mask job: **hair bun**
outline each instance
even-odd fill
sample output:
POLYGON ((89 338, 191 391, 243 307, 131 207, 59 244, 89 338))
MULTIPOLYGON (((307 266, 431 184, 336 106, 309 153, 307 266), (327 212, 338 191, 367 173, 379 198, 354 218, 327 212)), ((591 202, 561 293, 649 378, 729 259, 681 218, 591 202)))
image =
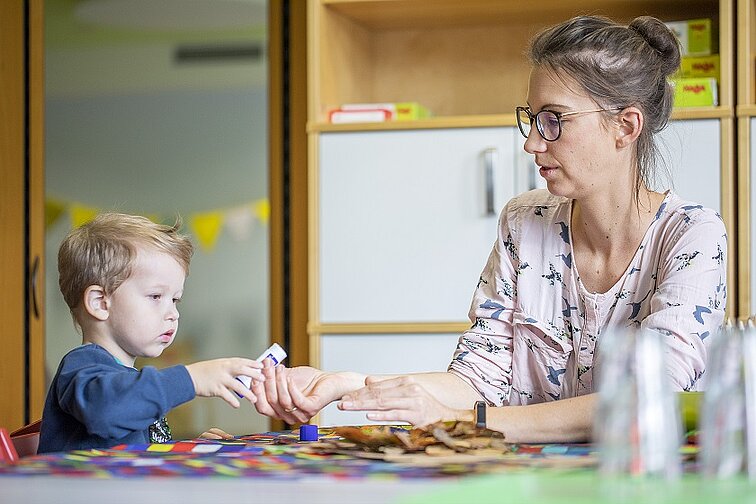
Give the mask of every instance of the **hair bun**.
POLYGON ((678 69, 680 65, 680 47, 678 39, 670 29, 661 21, 651 16, 641 16, 634 19, 630 24, 628 28, 636 32, 645 39, 648 44, 660 54, 662 62, 662 69, 666 75, 674 74, 678 69))

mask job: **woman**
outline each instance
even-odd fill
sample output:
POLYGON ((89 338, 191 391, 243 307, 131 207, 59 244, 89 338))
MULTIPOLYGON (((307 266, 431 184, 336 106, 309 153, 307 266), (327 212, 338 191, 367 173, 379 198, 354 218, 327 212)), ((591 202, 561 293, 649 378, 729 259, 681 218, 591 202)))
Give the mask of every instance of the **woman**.
POLYGON ((517 107, 518 127, 527 139, 524 149, 533 156, 549 189, 528 192, 513 198, 501 212, 497 240, 480 278, 470 310, 471 328, 461 336, 448 372, 391 377, 369 377, 356 373, 327 373, 311 368, 265 368, 266 382, 255 386, 257 411, 293 422, 304 422, 331 401, 341 399, 337 406, 344 410, 365 410, 369 420, 406 421, 419 426, 441 420, 473 420, 473 403, 484 399, 488 406, 486 427, 502 432, 512 442, 565 442, 585 440, 590 437, 595 397, 594 370, 602 333, 611 328, 651 328, 665 335, 669 379, 676 390, 693 390, 705 369, 704 337, 717 331, 723 322, 726 297, 726 231, 718 214, 668 192, 652 191, 657 157, 655 135, 667 125, 674 95, 667 80, 680 64, 679 46, 672 32, 656 18, 639 17, 625 27, 599 17, 577 17, 540 33, 532 42, 529 53, 532 66, 526 107, 517 107))

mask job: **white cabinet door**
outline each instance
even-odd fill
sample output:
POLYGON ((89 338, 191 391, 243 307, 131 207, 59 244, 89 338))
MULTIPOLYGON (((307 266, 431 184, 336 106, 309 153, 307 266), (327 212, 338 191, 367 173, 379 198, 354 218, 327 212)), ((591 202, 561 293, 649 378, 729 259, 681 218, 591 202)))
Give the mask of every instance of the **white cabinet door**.
MULTIPOLYGON (((395 334, 363 335, 322 335, 320 340, 321 368, 327 371, 353 371, 376 375, 399 374, 438 371, 446 371, 456 346, 459 335, 455 334, 395 334)), ((364 412, 344 412, 337 409, 334 403, 325 408, 321 413, 318 421, 320 426, 372 424, 366 418, 364 412)))
POLYGON ((321 323, 378 322, 453 322, 465 320, 474 288, 496 237, 497 216, 504 204, 515 194, 517 185, 515 150, 515 127, 364 132, 329 132, 320 135, 319 154, 319 302, 321 323), (486 213, 486 157, 493 158, 493 213, 486 213))
POLYGON ((670 188, 683 199, 690 200, 721 213, 721 172, 720 123, 719 119, 698 119, 696 120, 679 120, 671 121, 668 127, 661 133, 658 144, 672 178, 671 185, 664 180, 660 180, 658 189, 670 188))

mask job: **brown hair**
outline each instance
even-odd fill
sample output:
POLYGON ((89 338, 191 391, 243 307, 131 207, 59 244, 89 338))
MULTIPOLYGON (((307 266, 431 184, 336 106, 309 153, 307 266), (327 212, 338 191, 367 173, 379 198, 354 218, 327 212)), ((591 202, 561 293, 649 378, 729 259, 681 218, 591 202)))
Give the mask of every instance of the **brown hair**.
POLYGON ((658 149, 654 136, 666 126, 672 111, 674 92, 667 78, 676 72, 680 64, 680 50, 679 43, 672 31, 658 19, 648 16, 637 17, 627 26, 620 25, 607 18, 599 16, 579 16, 541 32, 531 43, 528 56, 533 65, 547 67, 571 77, 604 109, 633 106, 640 109, 645 119, 644 126, 635 144, 635 158, 637 163, 636 184, 636 199, 642 183, 646 188, 651 188, 660 162, 658 149))
POLYGON ((67 305, 72 312, 82 300, 84 292, 90 285, 99 285, 109 294, 113 292, 130 276, 132 264, 135 257, 138 245, 148 246, 169 254, 180 264, 188 276, 190 259, 193 253, 193 246, 189 239, 178 232, 181 226, 180 218, 173 226, 156 224, 145 217, 118 213, 105 213, 98 215, 95 219, 71 231, 62 242, 58 254, 59 286, 67 305))

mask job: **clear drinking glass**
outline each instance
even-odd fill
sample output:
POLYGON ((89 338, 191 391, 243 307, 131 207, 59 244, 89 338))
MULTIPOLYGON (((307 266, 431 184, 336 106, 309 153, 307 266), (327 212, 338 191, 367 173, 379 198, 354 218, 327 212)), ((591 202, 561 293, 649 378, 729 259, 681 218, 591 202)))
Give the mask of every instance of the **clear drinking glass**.
POLYGON ((756 330, 750 321, 746 326, 742 323, 725 329, 711 348, 707 372, 709 376, 703 400, 700 429, 701 449, 701 472, 709 477, 724 478, 747 472, 750 479, 756 479, 756 330))
POLYGON ((664 336, 656 331, 646 330, 612 330, 601 336, 597 365, 598 403, 594 426, 594 437, 598 447, 600 472, 611 475, 648 475, 671 479, 679 476, 681 472, 680 446, 682 441, 681 426, 676 394, 671 389, 666 369, 664 336))

